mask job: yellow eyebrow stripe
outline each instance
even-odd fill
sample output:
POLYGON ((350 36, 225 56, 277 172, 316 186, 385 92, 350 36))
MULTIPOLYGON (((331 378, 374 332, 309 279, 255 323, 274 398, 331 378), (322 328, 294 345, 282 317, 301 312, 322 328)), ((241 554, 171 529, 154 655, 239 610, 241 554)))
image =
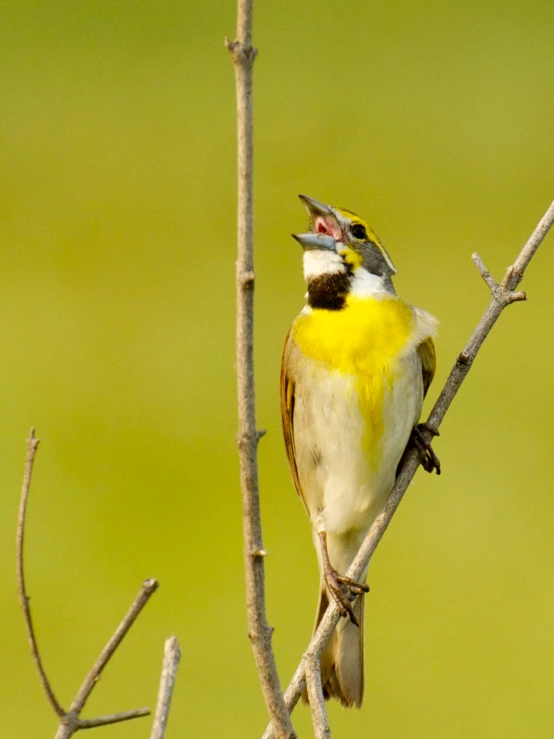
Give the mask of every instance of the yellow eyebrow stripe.
POLYGON ((369 225, 369 224, 356 214, 346 209, 341 208, 337 208, 340 214, 347 219, 353 224, 360 224, 364 226, 368 235, 369 240, 377 246, 383 251, 383 246, 379 239, 369 225))

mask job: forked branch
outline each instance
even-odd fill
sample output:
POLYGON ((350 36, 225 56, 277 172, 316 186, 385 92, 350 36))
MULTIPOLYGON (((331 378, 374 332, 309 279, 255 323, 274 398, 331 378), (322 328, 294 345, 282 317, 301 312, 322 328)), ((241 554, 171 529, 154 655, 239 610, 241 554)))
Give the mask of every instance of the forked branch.
MULTIPOLYGON (((471 256, 491 293, 490 302, 464 350, 459 354, 427 421, 427 425, 437 430, 470 369, 480 348, 504 309, 512 303, 526 299, 525 293, 516 291, 531 260, 554 221, 554 205, 553 201, 513 264, 509 267, 502 281, 496 283, 477 254, 471 256)), ((308 683, 314 727, 317 736, 330 736, 330 734, 318 734, 318 725, 326 726, 326 716, 322 693, 318 686, 310 685, 317 676, 317 672, 313 670, 313 663, 320 660, 321 652, 339 621, 341 615, 333 601, 328 608, 285 693, 285 701, 291 713, 306 685, 306 671, 310 668, 310 679, 308 683)), ((417 450, 411 450, 406 456, 397 476, 395 484, 380 514, 374 522, 346 575, 356 580, 361 577, 392 518, 419 465, 419 456, 417 450)), ((271 739, 275 734, 270 724, 263 735, 263 739, 271 739)))
MULTIPOLYGON (((24 542, 27 505, 34 462, 39 442, 32 428, 27 443, 27 450, 17 529, 16 554, 18 587, 21 606, 26 626, 33 658, 46 696, 59 719, 59 725, 55 739, 69 739, 77 730, 86 729, 117 723, 149 715, 149 708, 144 708, 88 719, 80 719, 80 714, 106 666, 125 636, 144 607, 158 587, 158 582, 154 579, 149 579, 144 582, 135 600, 89 672, 71 705, 66 712, 56 698, 43 666, 33 625, 25 582, 24 559, 24 542)), ((165 697, 165 704, 159 707, 161 719, 155 722, 152 739, 163 739, 178 659, 178 644, 172 637, 172 661, 167 675, 165 660, 159 697, 165 697)))

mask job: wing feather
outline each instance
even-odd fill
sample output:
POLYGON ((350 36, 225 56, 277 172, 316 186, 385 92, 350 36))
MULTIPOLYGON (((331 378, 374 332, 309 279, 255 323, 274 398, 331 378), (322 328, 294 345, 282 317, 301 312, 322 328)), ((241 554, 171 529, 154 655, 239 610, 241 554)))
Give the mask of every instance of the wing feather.
POLYGON ((428 337, 418 345, 417 349, 419 357, 421 361, 424 392, 424 398, 427 393, 435 374, 436 368, 436 355, 434 343, 431 337, 428 337))
POLYGON ((283 433, 288 461, 295 488, 298 494, 306 504, 299 478, 298 469, 296 463, 296 455, 294 439, 294 418, 295 396, 295 383, 290 373, 287 369, 290 345, 290 331, 285 341, 281 370, 281 413, 283 433))

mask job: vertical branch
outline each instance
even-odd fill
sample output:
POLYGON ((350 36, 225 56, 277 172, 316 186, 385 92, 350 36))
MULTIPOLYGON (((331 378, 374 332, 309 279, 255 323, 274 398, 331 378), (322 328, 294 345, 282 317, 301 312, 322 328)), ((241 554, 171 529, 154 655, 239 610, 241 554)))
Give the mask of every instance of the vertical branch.
POLYGON ((315 654, 308 654, 305 660, 305 678, 308 697, 312 718, 312 722, 315 739, 330 739, 331 735, 331 731, 327 716, 321 678, 321 668, 319 655, 315 654))
POLYGON ((295 736, 281 689, 271 643, 272 630, 267 622, 265 609, 264 554, 261 525, 257 461, 257 446, 261 434, 256 427, 253 353, 254 347, 253 321, 254 289, 253 232, 253 140, 252 81, 253 65, 257 50, 252 47, 252 22, 253 0, 238 0, 237 25, 237 37, 235 41, 226 40, 226 46, 231 53, 235 71, 237 108, 238 184, 237 261, 236 266, 237 294, 237 326, 236 330, 238 417, 238 442, 242 496, 247 609, 249 632, 266 705, 278 737, 290 738, 295 736))
POLYGON ((174 637, 171 637, 166 640, 164 647, 164 653, 162 671, 160 682, 157 705, 150 739, 164 739, 175 681, 178 667, 181 656, 178 640, 174 637))

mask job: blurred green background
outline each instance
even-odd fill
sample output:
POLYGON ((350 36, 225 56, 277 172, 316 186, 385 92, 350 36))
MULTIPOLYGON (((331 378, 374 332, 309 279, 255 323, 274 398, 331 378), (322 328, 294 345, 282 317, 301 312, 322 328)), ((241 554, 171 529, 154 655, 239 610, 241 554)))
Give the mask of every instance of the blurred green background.
MULTIPOLYGON (((164 637, 178 635, 183 655, 167 737, 258 737, 267 721, 247 636, 243 586, 240 497, 236 453, 234 344, 235 120, 233 71, 222 38, 234 34, 234 2, 10 0, 1 4, 0 187, 1 469, 0 703, 4 736, 17 739, 54 736, 56 725, 31 662, 14 584, 14 535, 26 436, 32 424, 42 440, 30 500, 27 548, 28 585, 44 660, 58 696, 65 707, 146 576, 157 576, 162 584, 94 691, 84 716, 155 704, 164 637)), ((432 401, 488 301, 487 291, 469 258, 476 249, 496 277, 511 262, 554 196, 554 4, 543 1, 259 2, 255 15, 256 235, 256 366, 259 426, 269 430, 259 449, 269 614, 281 677, 288 682, 311 632, 317 597, 316 566, 307 519, 290 481, 280 433, 278 379, 282 341, 303 300, 300 249, 289 236, 307 223, 297 192, 352 209, 369 219, 400 269, 396 285, 402 296, 434 313, 441 321, 438 376, 429 395, 432 401)), ((445 473, 439 478, 419 473, 372 564, 366 626, 367 695, 361 713, 329 706, 334 736, 402 739, 554 736, 554 579, 552 234, 540 250, 523 283, 530 301, 509 309, 496 327, 447 418, 437 447, 445 473)), ((148 737, 150 719, 96 730, 105 739, 148 737)), ((309 712, 300 706, 293 717, 301 737, 310 736, 309 712)))

